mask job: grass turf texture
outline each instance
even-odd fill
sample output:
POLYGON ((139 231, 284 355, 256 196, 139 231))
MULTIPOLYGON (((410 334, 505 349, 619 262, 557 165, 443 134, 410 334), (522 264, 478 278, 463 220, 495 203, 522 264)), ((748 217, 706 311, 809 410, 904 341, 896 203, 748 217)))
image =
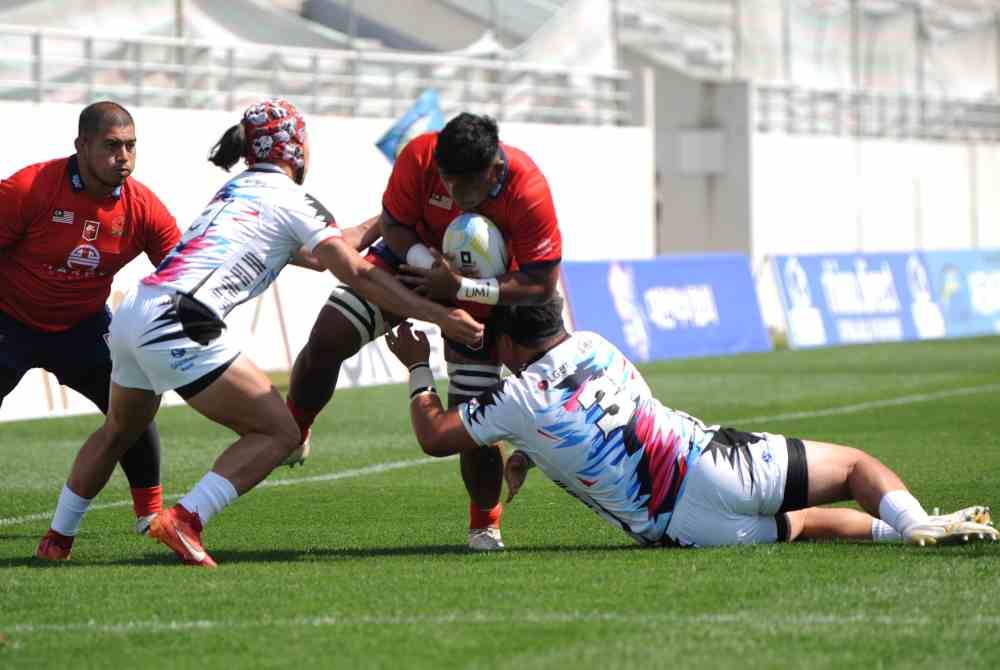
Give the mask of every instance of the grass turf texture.
MULTIPOLYGON (((41 566, 29 558, 49 518, 0 525, 0 667, 376 667, 397 668, 488 667, 810 667, 997 668, 1000 664, 1000 545, 918 549, 895 545, 826 543, 699 550, 643 550, 535 472, 503 518, 507 553, 473 556, 464 551, 467 504, 454 459, 425 462, 409 431, 403 386, 342 391, 316 424, 313 456, 306 467, 274 472, 271 483, 340 473, 341 478, 259 488, 211 522, 204 538, 221 569, 208 571, 182 567, 167 550, 133 534, 130 506, 92 510, 85 521, 70 564, 41 566), (356 472, 381 463, 402 463, 396 470, 356 472)), ((854 445, 877 455, 901 474, 925 505, 950 509, 982 501, 1000 507, 1000 440, 995 427, 1000 398, 1000 337, 680 361, 646 366, 643 371, 661 401, 712 422, 854 445), (841 414, 740 422, 741 418, 781 415, 992 384, 992 389, 841 414)), ((92 417, 0 424, 0 520, 51 511, 75 451, 97 421, 92 417)), ((185 408, 167 408, 158 417, 163 440, 163 475, 167 494, 181 494, 208 469, 230 435, 185 408)), ((97 502, 128 500, 125 480, 118 471, 97 502)))

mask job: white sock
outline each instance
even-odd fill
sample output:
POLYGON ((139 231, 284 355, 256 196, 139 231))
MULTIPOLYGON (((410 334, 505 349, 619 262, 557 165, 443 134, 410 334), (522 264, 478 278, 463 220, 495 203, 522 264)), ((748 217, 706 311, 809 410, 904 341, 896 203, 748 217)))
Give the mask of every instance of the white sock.
POLYGON ((78 532, 83 517, 93 500, 80 497, 69 488, 65 483, 60 494, 51 527, 55 531, 66 536, 75 536, 78 532))
POLYGON ((873 519, 871 533, 873 541, 877 543, 892 542, 898 542, 902 540, 901 534, 888 524, 880 519, 873 519))
POLYGON ((927 521, 928 515, 921 505, 908 491, 901 489, 892 491, 884 495, 879 505, 879 517, 904 537, 910 527, 927 521))
POLYGON ((209 520, 227 506, 237 499, 238 493, 230 481, 214 472, 210 471, 178 502, 190 512, 198 514, 203 526, 207 524, 209 520))

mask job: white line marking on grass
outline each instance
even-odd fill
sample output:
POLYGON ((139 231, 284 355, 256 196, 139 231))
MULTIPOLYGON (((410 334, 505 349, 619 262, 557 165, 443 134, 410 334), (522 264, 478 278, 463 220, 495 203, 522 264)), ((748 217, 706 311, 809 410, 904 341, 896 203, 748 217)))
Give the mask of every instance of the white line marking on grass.
MULTIPOLYGON (((266 488, 332 481, 365 476, 437 462, 446 459, 428 458, 387 462, 359 468, 306 477, 263 481, 257 488, 266 488)), ((0 518, 0 527, 17 525, 51 518, 55 510, 46 512, 30 514, 18 517, 0 518)), ((88 510, 99 510, 130 506, 132 500, 123 500, 105 503, 98 503, 91 506, 88 510)), ((174 494, 163 497, 165 501, 179 500, 184 494, 174 494)))
POLYGON ((1000 392, 1000 384, 990 384, 981 386, 960 388, 921 394, 915 394, 818 410, 803 411, 719 421, 719 424, 759 423, 764 422, 831 416, 863 412, 870 410, 933 401, 947 398, 974 395, 983 393, 1000 392))
POLYGON ((754 612, 733 613, 677 614, 567 611, 563 612, 513 612, 506 614, 491 612, 473 611, 422 615, 384 615, 376 616, 343 614, 285 619, 205 620, 171 621, 155 620, 103 623, 91 620, 85 622, 0 624, 0 630, 8 634, 34 634, 84 632, 89 634, 170 633, 198 630, 229 630, 262 628, 347 627, 370 626, 420 626, 451 624, 521 624, 552 625, 586 623, 623 623, 631 625, 660 627, 664 625, 734 624, 763 629, 841 626, 910 626, 939 628, 949 623, 973 632, 976 626, 1000 626, 1000 616, 975 616, 959 622, 925 616, 898 616, 862 613, 845 615, 819 613, 772 617, 754 612))

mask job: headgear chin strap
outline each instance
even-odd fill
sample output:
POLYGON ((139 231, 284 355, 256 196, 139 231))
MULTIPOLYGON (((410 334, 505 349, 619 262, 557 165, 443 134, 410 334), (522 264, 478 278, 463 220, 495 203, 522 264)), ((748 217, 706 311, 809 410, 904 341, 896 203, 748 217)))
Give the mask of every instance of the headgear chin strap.
POLYGON ((304 146, 306 139, 305 121, 302 116, 291 102, 280 98, 271 98, 251 106, 244 113, 242 120, 246 141, 246 151, 245 160, 249 166, 261 162, 288 163, 300 171, 304 166, 304 146))

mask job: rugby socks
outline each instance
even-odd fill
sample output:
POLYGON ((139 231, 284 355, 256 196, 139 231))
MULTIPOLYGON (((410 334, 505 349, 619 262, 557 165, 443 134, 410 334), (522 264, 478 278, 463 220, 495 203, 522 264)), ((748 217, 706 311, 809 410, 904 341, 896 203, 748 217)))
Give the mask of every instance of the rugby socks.
POLYGON ((197 514, 203 527, 210 519, 235 500, 239 495, 230 481, 210 470, 178 503, 189 512, 197 514))
POLYGON ((873 519, 872 524, 871 535, 873 542, 879 543, 892 542, 898 542, 902 540, 901 534, 888 524, 880 519, 873 519))
POLYGON ((313 410, 301 408, 294 403, 289 396, 286 400, 286 404, 300 430, 300 444, 304 443, 307 437, 312 424, 314 423, 316 417, 321 410, 317 409, 313 410))
POLYGON ((144 517, 158 513, 162 510, 162 485, 147 487, 135 487, 131 488, 131 493, 133 501, 133 507, 136 517, 144 517))
POLYGON ((57 508, 50 528, 64 537, 74 537, 78 532, 83 517, 91 504, 92 499, 83 498, 76 494, 69 488, 65 483, 58 499, 57 508))
POLYGON ((882 498, 879 504, 879 517, 903 536, 910 527, 927 521, 928 515, 918 501, 904 488, 886 493, 882 498))
POLYGON ((492 508, 487 510, 482 509, 470 500, 469 511, 470 519, 469 529, 477 529, 491 527, 499 527, 502 510, 502 505, 499 503, 492 508))

